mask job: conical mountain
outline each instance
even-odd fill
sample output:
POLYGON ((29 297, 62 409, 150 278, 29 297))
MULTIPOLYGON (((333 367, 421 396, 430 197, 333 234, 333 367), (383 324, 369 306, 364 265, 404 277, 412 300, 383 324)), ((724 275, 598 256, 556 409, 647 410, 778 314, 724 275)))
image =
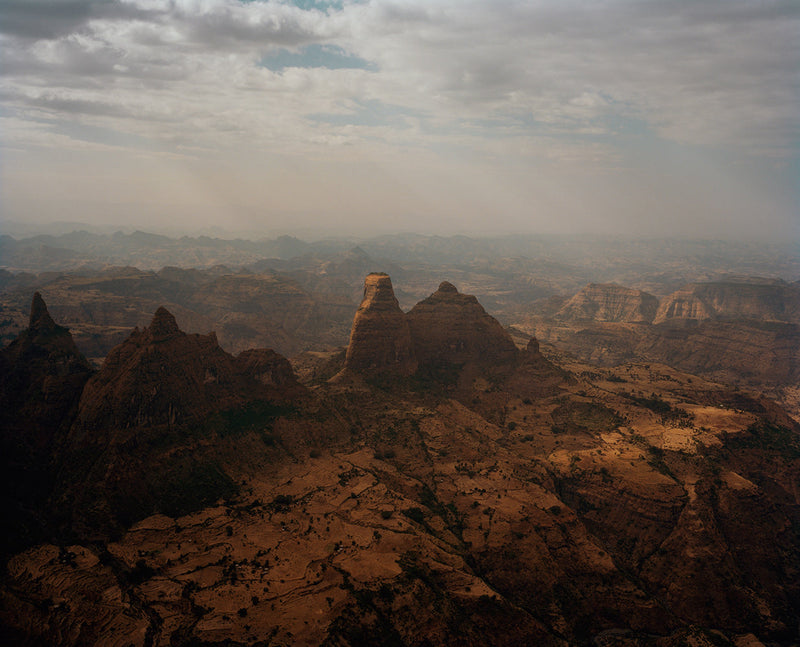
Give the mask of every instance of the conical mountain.
MULTIPOLYGON (((146 329, 135 329, 128 339, 112 350, 99 372, 87 384, 65 446, 65 466, 60 475, 61 507, 74 517, 70 522, 77 528, 91 529, 99 537, 154 512, 183 513, 228 495, 237 489, 223 458, 226 454, 234 464, 254 452, 226 446, 225 438, 246 443, 264 437, 276 417, 289 402, 305 393, 294 377, 287 359, 268 349, 252 350, 233 357, 220 348, 215 335, 187 334, 180 330, 172 314, 161 306, 146 329)), ((260 451, 270 451, 261 444, 260 451)))
POLYGON ((415 305, 407 316, 415 353, 420 365, 445 363, 458 364, 472 363, 499 364, 514 361, 518 355, 517 348, 509 335, 498 321, 489 315, 474 296, 462 294, 451 283, 444 281, 432 295, 415 305))
POLYGON ((57 430, 69 425, 70 412, 75 407, 84 385, 94 370, 78 350, 67 328, 57 325, 51 317, 39 292, 33 296, 29 327, 21 332, 19 336, 0 352, 0 418, 5 438, 23 421, 25 430, 16 430, 25 435, 24 443, 32 443, 42 449, 47 448, 57 430))
POLYGON ((80 404, 79 425, 84 431, 123 429, 146 426, 180 426, 204 419, 213 412, 256 399, 284 400, 293 396, 298 388, 287 360, 276 353, 272 353, 277 372, 285 377, 269 385, 249 371, 247 358, 252 356, 252 350, 239 361, 219 347, 215 334, 187 334, 180 330, 173 315, 161 306, 156 312, 149 327, 134 331, 127 340, 111 351, 98 374, 88 384, 80 404))

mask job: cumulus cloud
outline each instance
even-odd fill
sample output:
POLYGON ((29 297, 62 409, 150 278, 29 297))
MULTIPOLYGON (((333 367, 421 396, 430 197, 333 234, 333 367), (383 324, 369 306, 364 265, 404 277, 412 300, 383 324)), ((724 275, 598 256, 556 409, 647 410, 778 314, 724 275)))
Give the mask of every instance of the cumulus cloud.
POLYGON ((56 93, 82 88, 105 94, 113 84, 123 101, 127 90, 163 93, 163 83, 179 82, 225 94, 244 107, 252 90, 281 95, 286 81, 262 74, 259 65, 281 72, 288 67, 325 69, 325 74, 307 74, 302 85, 307 101, 292 101, 290 105, 317 114, 332 97, 331 90, 342 100, 376 100, 426 113, 434 124, 454 125, 452 119, 490 118, 520 127, 563 127, 610 131, 620 119, 640 119, 665 138, 730 145, 740 142, 771 149, 786 146, 798 124, 797 107, 800 12, 791 3, 701 2, 513 2, 376 2, 344 5, 341 9, 305 10, 289 3, 227 0, 32 0, 13 0, 2 6, 4 74, 9 85, 40 102, 39 88, 56 93), (304 66, 303 47, 313 45, 332 60, 304 66), (344 67, 371 71, 356 81, 334 73, 344 67))

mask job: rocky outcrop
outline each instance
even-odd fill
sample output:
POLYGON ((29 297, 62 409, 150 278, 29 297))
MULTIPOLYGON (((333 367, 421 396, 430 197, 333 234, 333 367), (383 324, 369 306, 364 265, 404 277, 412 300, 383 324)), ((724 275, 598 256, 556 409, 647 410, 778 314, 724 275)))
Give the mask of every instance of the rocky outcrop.
POLYGON ((780 280, 752 279, 746 280, 691 284, 673 293, 661 302, 653 323, 659 323, 689 320, 722 319, 745 319, 761 321, 772 321, 792 323, 800 323, 800 290, 797 286, 780 280))
POLYGON ((178 513, 206 504, 235 489, 221 461, 222 439, 257 433, 265 437, 278 411, 306 391, 296 381, 287 360, 270 350, 251 350, 235 358, 220 348, 215 335, 187 334, 180 330, 172 314, 161 306, 146 329, 135 329, 128 339, 110 352, 99 373, 87 383, 64 449, 64 467, 60 476, 61 505, 88 527, 105 530, 119 524, 125 526, 149 513, 168 510, 178 513))
POLYGON ((654 296, 643 291, 625 287, 615 284, 603 284, 593 283, 588 285, 566 302, 555 315, 557 319, 572 321, 629 322, 652 322, 658 308, 658 299, 654 296))
POLYGON ((255 380, 248 381, 231 356, 220 349, 215 335, 186 334, 179 329, 173 315, 161 306, 156 312, 149 327, 142 330, 136 329, 127 340, 112 350, 106 359, 100 371, 88 385, 81 400, 78 422, 81 429, 106 433, 110 430, 159 425, 180 425, 205 418, 211 411, 232 406, 254 391, 255 380))
POLYGON ((41 295, 37 292, 33 297, 28 327, 10 344, 0 352, 0 408, 4 431, 9 432, 19 424, 24 425, 25 440, 45 448, 50 442, 50 436, 65 423, 69 425, 69 412, 75 405, 83 387, 93 370, 88 362, 79 352, 68 329, 55 323, 50 315, 41 295))
POLYGON ((450 283, 445 281, 441 283, 436 292, 413 307, 407 316, 415 354, 420 365, 455 364, 475 363, 496 365, 514 361, 518 354, 517 348, 509 335, 496 319, 487 313, 474 296, 462 294, 450 283))
POLYGON ((394 293, 390 277, 381 273, 372 273, 365 278, 363 299, 355 315, 345 361, 345 368, 364 375, 390 374, 407 376, 413 374, 417 368, 408 321, 400 308, 394 293))
MULTIPOLYGON (((80 395, 93 370, 87 361, 79 352, 68 330, 53 321, 43 300, 38 292, 33 297, 28 327, 7 347, 0 351, 0 451, 3 457, 0 506, 5 538, 19 544, 35 537, 39 513, 53 483, 52 452, 69 427, 75 415, 80 395)), ((3 541, 0 545, 0 553, 7 548, 3 541)))

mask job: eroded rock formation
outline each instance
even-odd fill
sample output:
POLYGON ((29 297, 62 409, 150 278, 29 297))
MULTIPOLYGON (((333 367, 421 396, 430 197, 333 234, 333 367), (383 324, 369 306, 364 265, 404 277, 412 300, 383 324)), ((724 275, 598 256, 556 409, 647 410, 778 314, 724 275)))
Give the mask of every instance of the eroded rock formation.
POLYGON ((625 287, 615 284, 605 284, 591 283, 567 301, 554 316, 559 319, 571 321, 626 322, 652 322, 658 308, 658 299, 654 296, 643 291, 625 287))
POLYGON ((372 273, 365 278, 363 299, 355 315, 345 361, 345 368, 366 375, 373 375, 379 372, 383 374, 410 375, 417 370, 417 361, 414 354, 408 322, 395 297, 390 277, 386 274, 372 273))
POLYGON ((510 337, 498 321, 488 314, 474 296, 461 294, 451 283, 444 281, 432 295, 415 305, 407 316, 415 355, 421 365, 438 364, 465 364, 471 362, 486 364, 502 364, 515 360, 519 352, 510 337))
MULTIPOLYGON (((270 351, 250 351, 235 358, 220 352, 212 335, 185 335, 165 309, 115 351, 92 382, 66 449, 62 500, 78 512, 69 533, 13 556, 0 587, 0 622, 10 626, 12 642, 24 644, 240 644, 509 646, 513 644, 635 646, 797 644, 800 609, 797 484, 800 467, 799 426, 774 403, 656 364, 630 364, 605 370, 571 361, 571 375, 544 359, 534 338, 525 349, 481 363, 494 350, 480 346, 479 333, 507 346, 478 304, 444 283, 421 310, 428 318, 418 340, 406 315, 408 349, 420 348, 421 368, 431 360, 459 368, 457 382, 443 387, 435 370, 400 379, 396 356, 368 366, 368 375, 389 374, 393 388, 372 388, 369 382, 321 382, 300 398, 284 360, 270 351), (296 440, 316 434, 313 448, 296 440), (102 526, 117 518, 113 536, 102 526)), ((387 345, 381 312, 397 324, 398 309, 387 276, 370 275, 359 350, 387 345)))
POLYGON ((7 347, 0 351, 0 449, 3 459, 0 506, 6 542, 0 543, 0 552, 35 535, 39 525, 39 512, 52 486, 54 470, 52 454, 55 446, 62 440, 75 415, 80 394, 94 370, 79 352, 68 330, 53 321, 38 291, 33 297, 28 327, 7 347))
POLYGON ((723 319, 745 319, 761 321, 774 321, 792 323, 800 323, 800 291, 796 284, 788 284, 780 280, 755 279, 691 284, 675 292, 663 300, 654 319, 654 323, 688 320, 723 319))
POLYGON ((235 358, 220 348, 215 335, 187 334, 180 330, 172 314, 161 306, 146 329, 136 329, 127 340, 112 350, 99 372, 86 385, 81 398, 77 417, 71 429, 64 450, 66 458, 60 485, 62 504, 88 529, 107 531, 118 523, 126 525, 156 510, 185 510, 206 504, 236 489, 221 460, 219 439, 264 430, 282 407, 305 392, 296 381, 287 360, 270 350, 251 350, 235 358))

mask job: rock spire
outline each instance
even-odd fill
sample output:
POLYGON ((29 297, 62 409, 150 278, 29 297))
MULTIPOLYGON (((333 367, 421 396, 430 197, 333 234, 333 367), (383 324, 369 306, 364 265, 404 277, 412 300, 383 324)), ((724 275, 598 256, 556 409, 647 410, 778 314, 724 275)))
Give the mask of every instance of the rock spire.
POLYGON ((37 291, 33 296, 29 321, 29 328, 31 331, 40 332, 55 331, 58 327, 50 315, 41 294, 37 291))
POLYGON ((416 371, 417 362, 414 356, 408 322, 395 297, 390 277, 382 273, 372 273, 367 276, 364 283, 363 299, 355 315, 345 361, 345 368, 364 374, 385 373, 400 375, 411 375, 416 371))

